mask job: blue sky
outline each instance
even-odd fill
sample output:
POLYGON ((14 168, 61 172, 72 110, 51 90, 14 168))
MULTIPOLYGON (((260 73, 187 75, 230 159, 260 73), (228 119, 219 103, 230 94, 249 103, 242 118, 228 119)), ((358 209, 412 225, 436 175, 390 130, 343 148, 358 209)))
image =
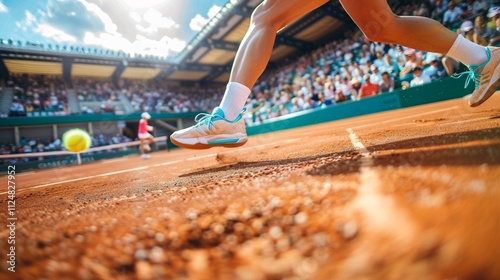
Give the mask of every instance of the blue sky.
POLYGON ((137 53, 167 56, 180 52, 206 23, 226 4, 229 0, 47 0, 0 0, 0 38, 34 42, 55 43, 60 45, 95 46, 108 49, 122 50, 128 53, 137 53))

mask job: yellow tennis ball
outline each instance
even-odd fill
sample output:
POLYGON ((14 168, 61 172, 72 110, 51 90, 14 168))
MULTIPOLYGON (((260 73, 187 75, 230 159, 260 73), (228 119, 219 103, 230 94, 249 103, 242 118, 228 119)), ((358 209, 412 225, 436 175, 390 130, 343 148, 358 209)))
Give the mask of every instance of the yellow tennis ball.
POLYGON ((87 149, 91 146, 91 138, 89 134, 85 131, 81 129, 71 129, 64 133, 62 137, 64 147, 68 150, 76 153, 81 152, 87 149))

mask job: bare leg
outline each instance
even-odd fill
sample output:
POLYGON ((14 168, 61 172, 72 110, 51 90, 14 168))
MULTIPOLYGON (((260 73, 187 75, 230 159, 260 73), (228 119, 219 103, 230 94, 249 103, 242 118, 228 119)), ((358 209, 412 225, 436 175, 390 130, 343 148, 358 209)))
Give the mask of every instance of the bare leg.
POLYGON ((260 4, 255 10, 252 16, 250 25, 241 43, 235 58, 231 72, 230 82, 237 82, 242 84, 251 89, 261 74, 262 74, 270 59, 277 32, 284 27, 302 16, 328 2, 328 0, 311 0, 307 1, 293 0, 267 0, 260 4))
POLYGON ((442 62, 445 69, 445 70, 449 76, 455 74, 455 68, 456 68, 458 63, 453 59, 447 56, 445 56, 444 58, 443 56, 442 62))
POLYGON ((500 85, 500 48, 485 48, 468 40, 446 28, 438 22, 429 18, 412 16, 398 16, 393 13, 386 0, 339 0, 347 12, 369 40, 397 44, 429 52, 435 52, 447 55, 467 65, 469 69, 465 74, 469 75, 466 86, 471 78, 475 83, 475 89, 469 100, 470 106, 478 106, 490 97, 500 85))
POLYGON ((153 136, 151 135, 148 140, 148 146, 149 144, 151 149, 151 146, 155 141, 153 136))
POLYGON ((369 40, 373 41, 397 44, 424 51, 445 54, 450 50, 458 35, 444 27, 441 23, 429 18, 413 16, 398 16, 394 14, 388 4, 386 0, 340 0, 341 4, 356 24, 368 38, 369 40))
POLYGON ((140 139, 140 151, 141 155, 144 154, 144 139, 140 139))

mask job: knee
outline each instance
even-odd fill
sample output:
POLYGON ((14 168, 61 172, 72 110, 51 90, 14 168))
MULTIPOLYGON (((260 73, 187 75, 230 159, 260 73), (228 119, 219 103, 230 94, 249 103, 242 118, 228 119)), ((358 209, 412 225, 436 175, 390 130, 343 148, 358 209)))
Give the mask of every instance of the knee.
POLYGON ((362 20, 362 22, 358 24, 359 27, 368 40, 376 42, 383 42, 390 43, 394 42, 394 36, 401 36, 398 32, 397 16, 391 12, 384 12, 375 14, 365 18, 368 20, 362 20))
POLYGON ((263 27, 267 28, 271 27, 277 31, 276 32, 286 25, 282 17, 278 14, 276 12, 273 6, 262 4, 257 6, 253 12, 251 18, 251 25, 258 27, 263 27))

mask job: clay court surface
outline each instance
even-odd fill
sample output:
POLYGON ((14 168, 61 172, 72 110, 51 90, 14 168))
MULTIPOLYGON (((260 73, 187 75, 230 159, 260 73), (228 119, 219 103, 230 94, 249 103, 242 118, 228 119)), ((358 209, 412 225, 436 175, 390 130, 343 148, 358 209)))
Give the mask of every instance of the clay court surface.
MULTIPOLYGON (((250 137, 247 144, 237 149, 218 148, 203 150, 178 149, 153 153, 150 160, 141 160, 138 155, 69 167, 16 174, 16 273, 7 271, 8 227, 2 226, 0 233, 2 256, 1 279, 291 279, 500 279, 500 93, 478 108, 468 108, 466 99, 460 99, 250 137)), ((2 186, 0 197, 0 218, 7 226, 7 176, 0 177, 2 186)))

